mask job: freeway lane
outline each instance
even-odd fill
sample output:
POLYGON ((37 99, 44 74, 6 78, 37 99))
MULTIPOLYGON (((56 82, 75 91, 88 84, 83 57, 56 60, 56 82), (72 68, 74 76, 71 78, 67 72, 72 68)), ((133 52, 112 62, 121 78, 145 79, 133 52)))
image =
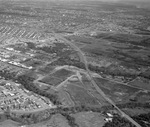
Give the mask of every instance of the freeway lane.
POLYGON ((137 127, 141 127, 141 125, 140 125, 129 116, 122 111, 122 110, 118 108, 114 102, 106 96, 104 92, 98 87, 95 81, 94 81, 89 69, 88 66, 87 60, 85 56, 84 55, 84 54, 77 46, 70 42, 61 35, 59 34, 54 33, 55 37, 59 39, 64 41, 64 42, 68 44, 72 47, 78 52, 79 52, 80 56, 84 62, 87 73, 91 82, 95 88, 100 94, 102 96, 103 96, 104 99, 112 105, 121 113, 122 117, 126 118, 127 119, 133 124, 137 127))

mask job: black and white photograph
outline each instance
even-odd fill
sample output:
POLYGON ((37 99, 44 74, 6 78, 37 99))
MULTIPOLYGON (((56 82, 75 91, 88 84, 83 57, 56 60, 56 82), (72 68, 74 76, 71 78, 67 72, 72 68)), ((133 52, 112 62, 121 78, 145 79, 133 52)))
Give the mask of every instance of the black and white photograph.
POLYGON ((150 127, 150 0, 0 0, 0 127, 150 127))

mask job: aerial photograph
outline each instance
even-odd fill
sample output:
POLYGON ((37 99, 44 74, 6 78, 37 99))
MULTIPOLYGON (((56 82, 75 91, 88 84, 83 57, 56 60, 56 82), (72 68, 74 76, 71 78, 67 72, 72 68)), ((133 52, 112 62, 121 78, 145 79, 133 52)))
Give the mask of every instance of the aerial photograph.
POLYGON ((150 0, 0 0, 0 127, 150 127, 150 0))

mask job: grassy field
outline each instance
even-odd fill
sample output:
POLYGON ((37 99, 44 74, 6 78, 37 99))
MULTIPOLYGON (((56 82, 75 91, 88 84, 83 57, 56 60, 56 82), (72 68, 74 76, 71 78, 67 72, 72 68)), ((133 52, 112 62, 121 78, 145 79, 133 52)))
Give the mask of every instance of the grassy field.
POLYGON ((64 69, 60 69, 62 70, 59 70, 52 74, 52 76, 59 78, 63 80, 65 80, 65 79, 75 73, 72 73, 74 72, 64 69))
POLYGON ((4 121, 0 123, 0 127, 17 127, 22 124, 20 124, 20 123, 12 121, 13 120, 8 120, 4 121))
POLYGON ((62 82, 62 80, 58 78, 54 77, 53 78, 50 74, 50 76, 47 76, 43 78, 43 79, 38 82, 41 82, 52 86, 56 86, 62 82))
MULTIPOLYGON (((137 95, 140 91, 140 89, 136 88, 135 88, 121 84, 109 81, 105 79, 97 78, 95 78, 95 82, 96 81, 98 86, 103 90, 105 94, 109 96, 114 102, 119 103, 125 103, 131 101, 140 101, 141 99, 137 95)), ((148 101, 146 100, 148 99, 144 100, 144 101, 148 101)), ((149 96, 147 93, 146 94, 149 96)))
POLYGON ((66 121, 65 117, 61 116, 63 115, 57 114, 55 115, 53 115, 52 118, 46 121, 38 123, 38 124, 29 125, 26 127, 55 127, 53 126, 57 127, 55 126, 60 127, 70 127, 68 124, 67 119, 66 121))
POLYGON ((137 78, 133 81, 128 83, 128 85, 133 86, 144 89, 149 90, 150 90, 150 81, 146 79, 142 78, 137 78))
POLYGON ((58 93, 58 95, 61 101, 64 106, 72 107, 75 106, 75 105, 72 99, 71 99, 69 94, 62 88, 61 88, 58 93))
POLYGON ((36 68, 36 67, 40 66, 44 64, 44 62, 40 60, 34 60, 32 59, 30 60, 22 63, 25 65, 29 67, 31 66, 36 68))
POLYGON ((69 84, 67 87, 66 89, 65 87, 66 92, 69 94, 71 99, 73 100, 76 105, 90 105, 94 106, 92 105, 98 106, 102 106, 106 104, 105 100, 103 99, 102 98, 100 102, 100 99, 98 99, 91 93, 85 89, 81 87, 77 87, 79 86, 69 84))
POLYGON ((45 75, 49 74, 54 70, 55 66, 52 66, 48 64, 49 65, 47 65, 43 67, 38 68, 38 73, 45 75))
POLYGON ((127 108, 123 109, 122 109, 125 113, 131 116, 137 116, 135 115, 145 114, 149 112, 150 112, 150 109, 138 108, 131 109, 127 108))
POLYGON ((78 113, 72 116, 74 116, 75 117, 76 121, 79 125, 81 127, 103 127, 103 126, 105 123, 104 117, 100 114, 91 112, 80 112, 82 113, 78 113))
POLYGON ((60 69, 62 70, 59 70, 53 73, 46 76, 42 79, 41 78, 40 82, 54 86, 56 86, 65 80, 70 76, 75 73, 71 72, 73 71, 69 71, 65 69, 60 69))

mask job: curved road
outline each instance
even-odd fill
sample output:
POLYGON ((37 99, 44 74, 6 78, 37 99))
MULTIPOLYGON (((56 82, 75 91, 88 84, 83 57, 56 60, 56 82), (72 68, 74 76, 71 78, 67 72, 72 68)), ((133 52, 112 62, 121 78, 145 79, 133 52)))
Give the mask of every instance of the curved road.
POLYGON ((123 111, 119 109, 113 101, 107 97, 103 91, 98 87, 95 81, 94 81, 89 69, 88 66, 87 60, 83 53, 77 46, 70 42, 61 35, 59 34, 54 33, 55 37, 59 39, 64 41, 64 42, 68 44, 72 47, 77 51, 80 53, 81 57, 84 62, 86 69, 87 72, 91 82, 95 88, 100 94, 101 95, 102 95, 104 99, 112 105, 121 113, 122 117, 125 117, 127 119, 133 124, 137 127, 141 127, 141 125, 140 125, 129 116, 123 112, 123 111))

